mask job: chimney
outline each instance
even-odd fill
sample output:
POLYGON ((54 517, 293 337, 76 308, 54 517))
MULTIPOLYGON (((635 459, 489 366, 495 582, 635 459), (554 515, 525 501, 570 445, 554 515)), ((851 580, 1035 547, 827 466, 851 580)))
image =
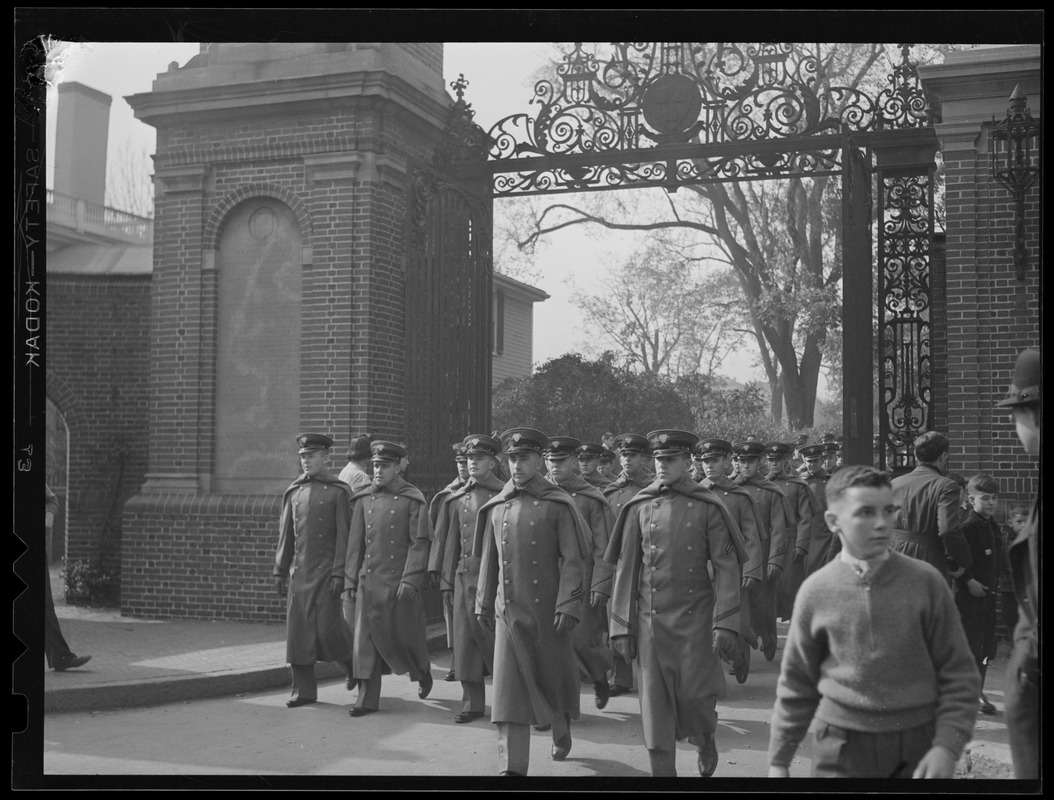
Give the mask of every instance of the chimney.
POLYGON ((105 204, 106 174, 109 112, 112 100, 110 96, 79 83, 69 82, 58 85, 54 182, 55 192, 101 205, 105 204))

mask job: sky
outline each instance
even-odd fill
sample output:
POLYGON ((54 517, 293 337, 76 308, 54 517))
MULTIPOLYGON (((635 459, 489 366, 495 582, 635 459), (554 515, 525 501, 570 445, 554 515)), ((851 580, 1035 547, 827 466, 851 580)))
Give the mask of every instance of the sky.
MULTIPOLYGON (((150 91, 154 78, 174 61, 182 66, 200 50, 197 43, 136 43, 54 43, 49 58, 47 108, 48 187, 53 185, 54 136, 58 83, 74 80, 112 96, 108 163, 115 163, 123 147, 153 155, 155 148, 155 129, 137 120, 124 97, 150 91)), ((602 291, 605 273, 641 243, 628 234, 591 235, 586 231, 568 231, 551 236, 546 244, 538 249, 534 266, 537 277, 528 281, 549 294, 551 298, 534 306, 533 358, 536 365, 567 352, 584 351, 586 341, 596 338, 579 324, 579 312, 571 301, 573 286, 592 292, 602 291)), ((465 98, 476 112, 475 121, 486 130, 503 117, 518 113, 533 113, 539 106, 530 104, 536 71, 554 57, 551 43, 502 42, 498 43, 461 42, 445 44, 444 77, 447 86, 463 74, 468 82, 465 98)), ((764 379, 750 346, 726 361, 721 371, 739 382, 764 379)), ((500 198, 495 204, 496 219, 504 212, 500 198)))

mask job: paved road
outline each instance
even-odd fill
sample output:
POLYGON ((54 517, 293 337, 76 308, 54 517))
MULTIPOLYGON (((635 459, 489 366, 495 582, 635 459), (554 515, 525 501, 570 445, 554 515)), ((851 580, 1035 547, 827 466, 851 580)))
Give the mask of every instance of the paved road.
MULTIPOLYGON (((427 701, 418 700, 415 686, 404 676, 385 677, 379 714, 353 719, 346 714, 352 696, 339 681, 320 686, 320 704, 291 710, 286 708, 287 691, 269 691, 221 699, 190 701, 148 708, 47 714, 44 726, 44 775, 196 775, 489 776, 497 771, 495 727, 485 720, 459 726, 451 720, 460 708, 461 684, 443 682, 449 661, 440 657, 433 665, 435 688, 427 701)), ((647 754, 641 736, 637 695, 614 697, 603 712, 595 709, 591 686, 583 685, 581 719, 572 725, 573 748, 566 762, 553 762, 550 757, 551 734, 533 732, 530 775, 569 777, 649 777, 647 754)), ((729 696, 719 706, 719 777, 765 776, 768 729, 777 665, 761 660, 745 686, 729 677, 729 696)), ((677 765, 680 776, 696 776, 694 748, 686 744, 679 746, 677 765)), ((807 774, 807 759, 801 758, 794 771, 807 774)))

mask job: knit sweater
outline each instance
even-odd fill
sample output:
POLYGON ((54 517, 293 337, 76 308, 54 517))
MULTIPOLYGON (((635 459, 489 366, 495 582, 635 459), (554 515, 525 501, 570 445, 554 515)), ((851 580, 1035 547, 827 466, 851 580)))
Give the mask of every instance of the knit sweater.
POLYGON ((804 580, 797 595, 784 652, 771 725, 769 763, 787 767, 814 718, 843 728, 874 733, 908 730, 933 720, 937 724, 933 744, 945 746, 957 759, 973 733, 981 684, 952 595, 941 574, 930 564, 891 551, 889 559, 875 565, 861 578, 842 560, 834 560, 804 580))

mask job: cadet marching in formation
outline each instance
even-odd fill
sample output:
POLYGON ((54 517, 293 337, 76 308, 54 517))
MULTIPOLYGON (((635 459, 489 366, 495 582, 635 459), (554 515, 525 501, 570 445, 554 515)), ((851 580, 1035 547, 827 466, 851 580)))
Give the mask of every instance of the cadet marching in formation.
POLYGON ((432 688, 422 592, 429 578, 440 590, 453 662, 447 680, 461 681, 464 697, 454 723, 470 723, 486 715, 485 677, 492 676, 490 721, 496 726, 499 775, 528 774, 531 729, 552 731, 552 760, 569 756, 583 680, 592 684, 598 710, 614 695, 637 690, 643 736, 654 776, 675 776, 676 743, 688 740, 697 750, 698 773, 709 778, 718 766, 716 702, 726 696, 726 667, 740 684, 748 680, 752 648, 771 661, 777 650, 776 617, 789 619, 802 581, 829 563, 835 550, 825 494, 828 455, 836 455, 837 443, 799 444, 804 476, 792 469, 792 445, 748 439, 735 443, 672 429, 616 436, 608 447, 565 435, 550 436, 530 428, 514 428, 501 434, 470 434, 452 446, 458 476, 429 502, 403 475, 410 453, 398 443, 357 436, 349 456, 356 488, 329 474, 324 462, 334 442, 321 434, 303 434, 296 439, 304 472, 285 493, 274 573, 278 591, 288 598, 287 657, 293 675, 290 708, 317 702, 313 663, 324 660, 342 663, 358 696, 348 713, 355 718, 381 710, 382 674, 408 675, 423 700, 432 688), (605 463, 618 459, 620 474, 605 475, 605 463))

